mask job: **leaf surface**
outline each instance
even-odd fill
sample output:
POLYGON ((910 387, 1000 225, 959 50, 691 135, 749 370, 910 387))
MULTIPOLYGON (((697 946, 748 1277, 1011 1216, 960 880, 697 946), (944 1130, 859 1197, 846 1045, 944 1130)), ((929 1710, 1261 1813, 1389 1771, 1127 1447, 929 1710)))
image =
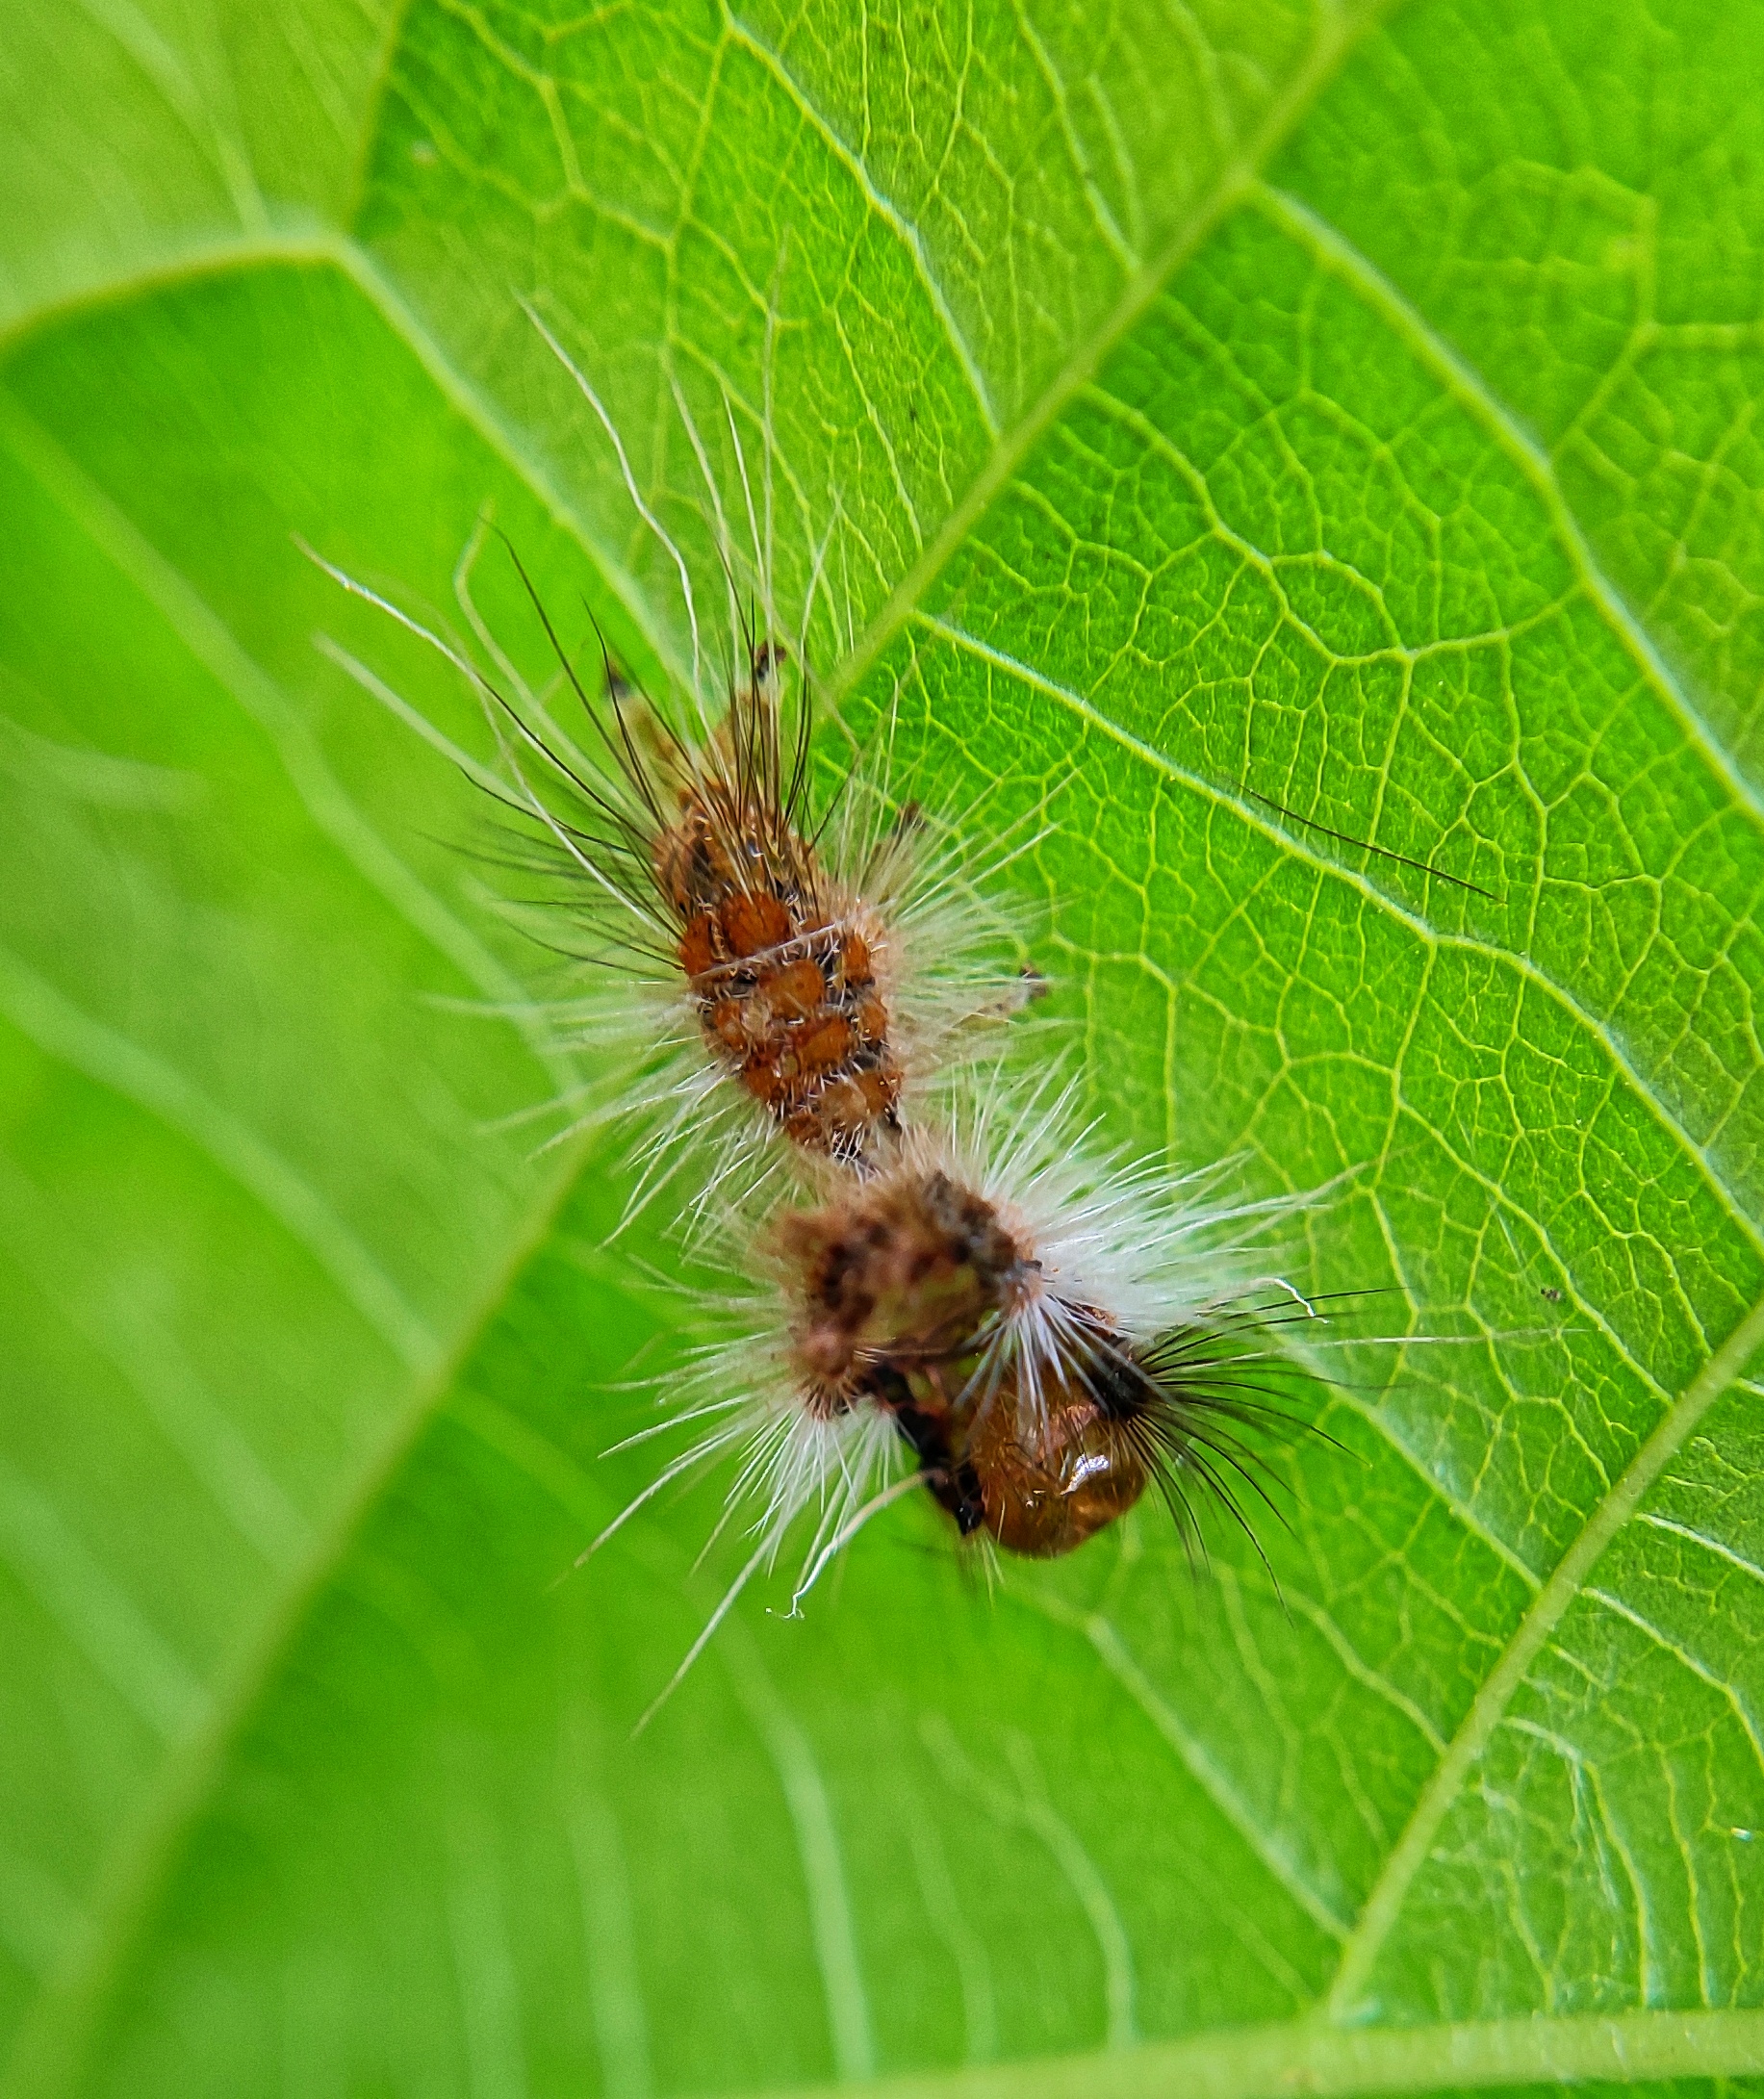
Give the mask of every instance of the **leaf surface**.
MULTIPOLYGON (((925 2093, 1452 2089, 1628 2077, 1701 2091, 1764 2068, 1764 1218, 1758 919, 1764 155, 1764 10, 1609 4, 871 12, 127 5, 21 3, 0 30, 0 2092, 754 2092, 880 2075, 925 2093), (556 605, 588 602, 625 653, 678 662, 690 646, 671 562, 632 504, 605 428, 522 308, 528 302, 607 406, 646 501, 714 576, 692 418, 726 502, 769 435, 785 594, 825 550, 841 629, 830 687, 856 731, 896 708, 902 759, 987 827, 1049 802, 1055 827, 1016 866, 1107 1136, 1185 1168, 1237 1151, 1265 1187, 1321 1187, 1308 1282, 1392 1290, 1439 1344, 1368 1352, 1291 1462, 1291 1523, 1256 1553, 1219 1531, 1202 1581, 1151 1515, 989 1594, 963 1576, 927 1507, 889 1510, 795 1624, 751 1600, 646 1735, 627 1733, 718 1595, 706 1495, 652 1504, 586 1572, 558 1578, 660 1460, 601 1456, 695 1336, 648 1266, 673 1258, 652 1227, 609 1241, 626 1192, 613 1144, 534 1152, 523 1114, 572 1073, 518 1007, 536 978, 457 850, 473 799, 447 759, 338 665, 347 651, 438 735, 484 752, 473 697, 294 544, 460 622, 460 568, 488 505, 556 605)), ((469 591, 525 669, 545 660, 510 576, 486 556, 469 591)))

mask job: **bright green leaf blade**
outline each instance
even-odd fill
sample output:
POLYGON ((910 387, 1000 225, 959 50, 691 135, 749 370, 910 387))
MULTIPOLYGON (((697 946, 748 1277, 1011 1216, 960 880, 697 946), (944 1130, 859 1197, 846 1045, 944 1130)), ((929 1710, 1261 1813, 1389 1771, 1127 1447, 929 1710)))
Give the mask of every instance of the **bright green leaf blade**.
POLYGON ((1760 386, 1759 285, 1764 119, 1757 97, 1742 89, 1764 67, 1764 24, 1752 11, 1680 5, 1659 13, 1624 8, 1490 9, 1470 19, 1434 4, 1404 10, 1292 142, 1278 172, 1416 303, 1533 438, 1600 566, 1689 683, 1755 809, 1761 783, 1757 709, 1764 691, 1764 540, 1757 499, 1764 478, 1753 418, 1760 386))
MULTIPOLYGON (((8 357, 4 969, 6 1316, 20 1390, 0 1458, 8 1758, 0 1824, 0 2013, 19 2038, 11 2090, 669 2090, 906 2071, 979 2092, 967 2064, 1016 2060, 1010 2089, 1446 2089, 1535 2076, 1719 2076, 1759 2064, 1758 1454, 1745 1358, 1759 1345, 1757 820, 1745 754, 1746 648, 1703 646, 1646 489, 1596 493, 1512 317, 1439 294, 1454 201, 1354 172, 1450 151, 1518 195, 1539 142, 1506 136, 1500 86, 1466 97, 1456 17, 1400 12, 1312 108, 1357 27, 1266 13, 986 33, 917 16, 864 25, 629 17, 541 36, 526 17, 415 8, 371 66, 369 23, 92 20, 124 50, 162 35, 271 209, 259 225, 185 169, 165 68, 136 108, 127 235, 76 192, 4 229, 25 330, 8 357), (953 800, 1001 823, 1055 784, 1058 826, 1019 873, 1048 908, 1047 957, 1082 1000, 1087 1075, 1113 1134, 1187 1164, 1240 1148, 1270 1184, 1342 1182, 1316 1238, 1317 1284, 1400 1283, 1451 1345, 1340 1390, 1263 1565, 1229 1535, 1198 1592, 1151 1519, 988 1600, 962 1582, 926 1508, 881 1519, 799 1626, 747 1609, 645 1737, 624 1738, 718 1593, 686 1570, 712 1514, 704 1495, 649 1513, 583 1574, 556 1577, 659 1459, 595 1456, 644 1406, 620 1381, 691 1341, 611 1225, 619 1184, 497 1123, 561 1081, 495 1006, 523 972, 453 852, 474 810, 452 770, 310 645, 320 628, 454 741, 486 748, 471 697, 301 559, 289 534, 458 620, 453 571, 488 501, 559 604, 584 590, 623 649, 685 646, 670 567, 628 506, 601 423, 513 302, 530 293, 626 434, 639 480, 703 562, 702 489, 676 386, 735 497, 720 389, 751 444, 771 400, 787 577, 828 534, 852 640, 832 678, 856 724, 899 691, 904 738, 953 800), (1338 831, 1467 877, 1486 897, 1339 844, 1338 831), (288 160, 314 81, 328 82, 323 149, 288 160), (111 275, 114 299, 55 318, 48 303, 111 275)), ((1475 23, 1476 77, 1605 112, 1588 134, 1675 227, 1676 324, 1756 325, 1721 272, 1732 224, 1683 188, 1727 135, 1689 13, 1655 42, 1621 10, 1536 36, 1475 23), (1622 95, 1669 111, 1675 155, 1626 148, 1622 95)), ((1649 378, 1677 454, 1743 486, 1744 340, 1705 331, 1681 392, 1649 378)), ((507 576, 481 562, 471 588, 527 662, 543 661, 507 576)), ((1557 269, 1562 366, 1598 335, 1600 301, 1557 269)), ((61 48, 25 104, 38 130, 85 106, 61 48)))
POLYGON ((396 10, 376 0, 223 0, 203 7, 182 0, 22 0, 7 12, 0 108, 0 325, 23 325, 47 310, 218 253, 246 254, 349 216, 359 195, 396 10))

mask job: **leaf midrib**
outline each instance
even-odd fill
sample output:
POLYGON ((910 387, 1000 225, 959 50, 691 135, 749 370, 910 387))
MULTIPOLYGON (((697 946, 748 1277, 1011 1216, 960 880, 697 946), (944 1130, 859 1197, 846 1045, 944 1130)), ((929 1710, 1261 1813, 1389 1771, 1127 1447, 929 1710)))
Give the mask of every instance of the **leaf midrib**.
MULTIPOLYGON (((1120 2051, 1006 2062, 939 2073, 885 2077, 864 2086, 867 2099, 1291 2099, 1294 2092, 1324 2099, 1521 2085, 1748 2075, 1764 2063, 1764 2009, 1694 2012, 1646 2011, 1602 2018, 1546 2017, 1372 2029, 1336 2026, 1306 2018, 1269 2025, 1221 2030, 1120 2051)), ((851 2086, 817 2086, 745 2094, 742 2099, 850 2099, 851 2086)))

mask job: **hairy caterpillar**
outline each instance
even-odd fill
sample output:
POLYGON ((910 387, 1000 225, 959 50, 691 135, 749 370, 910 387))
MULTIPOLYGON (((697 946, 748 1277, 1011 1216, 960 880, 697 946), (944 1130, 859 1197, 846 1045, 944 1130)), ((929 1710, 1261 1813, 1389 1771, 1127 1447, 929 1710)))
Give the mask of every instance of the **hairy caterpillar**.
POLYGON ((703 1358, 686 1406, 639 1441, 681 1426, 690 1440, 602 1534, 606 1538, 671 1483, 729 1460, 735 1472, 718 1530, 739 1522, 755 1542, 681 1675, 751 1578, 774 1564, 804 1518, 809 1529, 792 1608, 869 1519, 904 1495, 923 1488, 962 1540, 1038 1559, 1072 1551, 1155 1489, 1192 1553, 1201 1548, 1200 1507, 1210 1502, 1255 1540, 1251 1504, 1267 1503, 1265 1442, 1305 1424, 1291 1403, 1321 1373, 1290 1342, 1323 1334, 1341 1301, 1312 1298, 1267 1267, 1268 1244, 1313 1197, 1243 1198, 1230 1165, 1171 1181, 1161 1161, 1125 1165, 1092 1149, 1073 1121, 1071 1089, 1025 1091, 992 1083, 979 1099, 909 1130, 873 1172, 822 1168, 818 1197, 724 1219, 725 1250, 757 1284, 735 1301, 739 1330, 703 1358))
MULTIPOLYGON (((1031 820, 1004 828, 982 861, 948 822, 894 778, 892 729, 817 789, 811 633, 821 564, 790 640, 784 640, 740 444, 736 443, 753 545, 737 550, 704 463, 728 597, 727 641, 711 670, 686 562, 652 517, 680 574, 694 647, 692 674, 659 701, 636 687, 592 631, 598 679, 592 690, 512 546, 506 548, 556 667, 551 690, 534 689, 478 613, 471 582, 488 532, 481 521, 454 582, 476 653, 314 554, 329 575, 443 654, 479 694, 499 742, 499 771, 450 754, 499 808, 501 836, 480 858, 547 885, 517 909, 543 944, 577 965, 577 983, 543 1011, 557 1034, 590 1051, 609 1079, 588 1092, 639 1124, 640 1197, 698 1158, 696 1208, 710 1190, 765 1179, 784 1150, 867 1170, 901 1135, 906 1092, 933 1087, 982 1046, 979 1024, 1010 1015, 1040 988, 1022 958, 1019 909, 992 890, 994 876, 1044 834, 1031 820)), ((323 637, 319 645, 368 690, 389 697, 367 668, 323 637)))
MULTIPOLYGON (((1161 1163, 1124 1166, 1087 1153, 1067 1094, 975 1081, 985 1041, 973 1023, 1011 1013, 1028 995, 1011 913, 981 905, 974 858, 954 827, 924 814, 892 773, 892 737, 882 739, 817 795, 811 627, 829 543, 815 549, 804 612, 787 627, 775 601, 769 473, 757 503, 732 411, 728 414, 750 544, 737 549, 702 440, 676 394, 701 470, 729 609, 726 641, 711 663, 686 560, 644 501, 610 417, 570 367, 616 447, 630 498, 679 574, 692 669, 658 698, 642 693, 598 646, 598 677, 586 678, 536 590, 525 585, 557 671, 545 689, 524 684, 472 602, 472 548, 458 590, 477 655, 378 602, 471 678, 498 732, 501 772, 481 778, 518 832, 499 860, 551 885, 529 909, 590 980, 550 1013, 610 1067, 618 1103, 644 1121, 642 1190, 680 1176, 682 1215, 713 1218, 752 1281, 739 1338, 707 1356, 681 1422, 692 1438, 615 1522, 614 1530, 672 1482, 728 1458, 736 1473, 721 1523, 747 1525, 754 1545, 688 1664, 750 1581, 808 1521, 797 1599, 880 1508, 922 1489, 964 1540, 1036 1558, 1073 1551, 1155 1490, 1193 1549, 1198 1505, 1211 1500, 1249 1531, 1265 1466, 1257 1441, 1290 1423, 1293 1387, 1318 1375, 1300 1347, 1337 1309, 1256 1264, 1252 1250, 1314 1197, 1252 1201, 1232 1193, 1229 1166, 1171 1184, 1161 1163)), ((1026 843, 1009 830, 989 857, 1000 866, 1026 843)))

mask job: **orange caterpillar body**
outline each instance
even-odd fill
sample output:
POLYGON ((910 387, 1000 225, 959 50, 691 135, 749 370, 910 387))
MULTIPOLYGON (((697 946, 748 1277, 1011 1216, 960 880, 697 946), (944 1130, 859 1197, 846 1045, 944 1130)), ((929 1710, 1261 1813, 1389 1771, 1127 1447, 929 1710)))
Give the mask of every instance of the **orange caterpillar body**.
POLYGON ((1186 1528, 1192 1486, 1237 1513, 1236 1492, 1260 1463, 1240 1433, 1284 1419, 1260 1398, 1266 1331, 1310 1306, 1287 1290, 1262 1301, 1215 1294, 1231 1269, 1213 1248, 1205 1260, 1212 1290, 1198 1296, 1173 1243, 1187 1228, 1216 1239, 1212 1214, 1143 1216, 1138 1305, 1132 1257, 1117 1234, 1134 1208, 1126 1189, 1068 1211, 1034 1213, 1012 1201, 997 1176, 944 1139, 918 1137, 875 1177, 838 1189, 820 1209, 782 1211, 770 1225, 769 1253, 789 1308, 788 1366, 804 1411, 829 1421, 863 1408, 881 1408, 917 1460, 924 1484, 964 1538, 981 1532, 1015 1554, 1050 1558, 1070 1551, 1129 1510, 1155 1479, 1186 1528))
POLYGON ((519 704, 478 674, 499 722, 512 790, 499 797, 523 821, 524 843, 509 863, 552 879, 546 929, 554 947, 558 913, 577 931, 567 952, 591 966, 581 998, 556 1011, 602 1043, 626 1038, 650 1080, 624 1096, 652 1123, 646 1160, 671 1172, 694 1141, 712 1141, 705 1186, 722 1187, 732 1152, 745 1169, 736 1181, 766 1178, 765 1136, 781 1135, 790 1154, 872 1171, 900 1136, 908 1088, 934 1086, 975 1051, 977 1025, 1015 1011, 1040 982, 1020 964, 1012 909, 981 902, 980 878, 957 840, 912 801, 896 809, 875 757, 856 761, 814 812, 810 785, 814 692, 802 657, 737 620, 742 675, 729 680, 723 718, 688 741, 607 662, 602 704, 589 697, 530 585, 530 597, 601 755, 593 763, 533 704, 519 704))
POLYGON ((780 776, 773 645, 754 651, 752 683, 733 696, 729 720, 706 754, 673 753, 678 814, 655 832, 650 855, 655 886, 680 928, 675 951, 710 1056, 790 1140, 809 1152, 846 1161, 872 1157, 882 1134, 895 1132, 906 1072, 882 978, 891 955, 889 929, 878 909, 831 874, 797 821, 803 778, 800 766, 787 785, 780 776))

